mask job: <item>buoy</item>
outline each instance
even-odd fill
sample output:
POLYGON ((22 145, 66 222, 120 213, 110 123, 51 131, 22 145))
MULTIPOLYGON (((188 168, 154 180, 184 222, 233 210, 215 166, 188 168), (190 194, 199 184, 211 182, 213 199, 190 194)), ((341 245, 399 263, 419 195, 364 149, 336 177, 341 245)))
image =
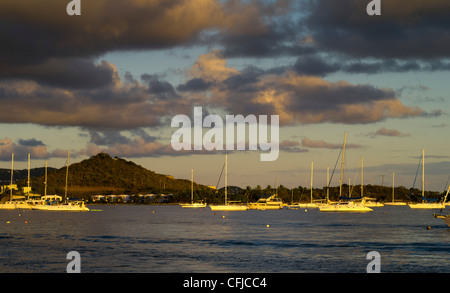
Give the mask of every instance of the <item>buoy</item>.
POLYGON ((154 213, 154 211, 151 212, 154 213))
POLYGON ((27 224, 27 221, 25 221, 25 224, 27 224))
POLYGON ((9 221, 5 222, 8 224, 11 222, 9 221))
POLYGON ((432 228, 429 226, 427 226, 427 230, 430 230, 432 228))
POLYGON ((305 212, 307 212, 307 209, 305 209, 305 212))
POLYGON ((225 216, 222 216, 222 218, 225 218, 225 216))
POLYGON ((266 225, 267 228, 269 228, 269 225, 266 225))

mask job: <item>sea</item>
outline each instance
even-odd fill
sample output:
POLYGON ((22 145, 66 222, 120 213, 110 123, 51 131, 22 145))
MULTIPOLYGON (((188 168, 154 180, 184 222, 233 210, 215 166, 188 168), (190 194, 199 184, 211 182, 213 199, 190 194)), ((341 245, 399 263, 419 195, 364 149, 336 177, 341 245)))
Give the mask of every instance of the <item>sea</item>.
POLYGON ((90 212, 55 212, 31 210, 0 210, 0 273, 67 273, 71 265, 70 251, 78 253, 79 269, 81 273, 180 273, 185 274, 208 273, 262 273, 366 273, 376 267, 380 273, 450 273, 450 230, 442 220, 434 218, 432 210, 411 209, 407 206, 386 206, 373 208, 373 212, 363 213, 325 213, 315 209, 299 209, 231 211, 211 211, 209 207, 199 209, 188 209, 175 205, 88 205, 90 212), (371 257, 374 251, 377 257, 371 257), (370 264, 375 259, 375 265, 370 264))

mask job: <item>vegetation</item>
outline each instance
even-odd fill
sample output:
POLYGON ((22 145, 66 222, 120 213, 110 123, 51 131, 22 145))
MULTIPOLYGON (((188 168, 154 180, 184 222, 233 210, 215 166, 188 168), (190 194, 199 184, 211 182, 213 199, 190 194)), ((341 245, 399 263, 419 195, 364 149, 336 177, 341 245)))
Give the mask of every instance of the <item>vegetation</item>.
MULTIPOLYGON (((69 166, 68 189, 68 196, 74 198, 83 198, 88 200, 94 195, 112 195, 127 194, 131 196, 131 202, 138 203, 151 203, 156 201, 148 198, 137 196, 141 194, 154 194, 157 198, 164 194, 171 194, 170 203, 191 202, 191 180, 175 179, 170 176, 156 173, 134 163, 117 157, 113 158, 105 153, 100 153, 95 156, 69 166)), ((255 202, 262 196, 267 196, 277 193, 284 203, 299 202, 311 202, 311 189, 301 186, 291 189, 281 185, 276 189, 268 184, 264 189, 259 185, 253 188, 248 186, 244 189, 232 186, 228 187, 228 200, 247 202, 255 202)), ((64 195, 65 191, 66 167, 58 169, 48 168, 47 194, 55 194, 64 195)), ((194 183, 194 201, 202 200, 210 204, 222 204, 224 200, 224 188, 217 191, 206 186, 194 183)), ((392 201, 392 188, 375 185, 364 185, 364 196, 374 198, 378 201, 392 201)), ((31 185, 34 193, 44 195, 44 168, 35 168, 31 173, 31 185)), ((410 190, 402 186, 395 188, 395 199, 401 201, 421 201, 421 193, 420 189, 414 189, 412 197, 410 190)), ((27 186, 28 170, 17 170, 13 177, 21 181, 16 181, 19 187, 27 186)), ((325 200, 327 192, 326 188, 313 188, 313 200, 325 200)), ((339 200, 339 187, 329 187, 329 200, 339 200)), ((0 177, 5 185, 9 184, 10 176, 10 170, 0 169, 0 177)), ((424 194, 426 198, 440 198, 443 193, 428 191, 424 194)), ((354 186, 351 197, 360 197, 360 186, 354 186)), ((343 196, 348 196, 348 185, 343 184, 343 196)))

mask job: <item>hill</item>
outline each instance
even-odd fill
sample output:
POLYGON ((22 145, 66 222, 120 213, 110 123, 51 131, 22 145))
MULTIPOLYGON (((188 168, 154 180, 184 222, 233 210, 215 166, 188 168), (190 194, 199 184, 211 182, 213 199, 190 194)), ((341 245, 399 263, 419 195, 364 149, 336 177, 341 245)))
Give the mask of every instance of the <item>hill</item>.
MULTIPOLYGON (((166 193, 190 193, 191 183, 189 180, 179 179, 174 179, 170 176, 162 174, 158 174, 132 162, 117 157, 113 158, 109 155, 105 153, 100 153, 90 158, 69 166, 68 187, 68 197, 75 197, 86 198, 91 195, 129 194, 166 193)), ((47 194, 58 194, 63 195, 65 190, 66 167, 58 169, 54 169, 48 172, 47 194)), ((34 193, 44 194, 44 176, 42 175, 31 179, 32 188, 34 193)), ((205 190, 210 189, 205 186, 194 184, 195 189, 205 190)), ((20 187, 26 185, 26 179, 18 183, 20 187)))

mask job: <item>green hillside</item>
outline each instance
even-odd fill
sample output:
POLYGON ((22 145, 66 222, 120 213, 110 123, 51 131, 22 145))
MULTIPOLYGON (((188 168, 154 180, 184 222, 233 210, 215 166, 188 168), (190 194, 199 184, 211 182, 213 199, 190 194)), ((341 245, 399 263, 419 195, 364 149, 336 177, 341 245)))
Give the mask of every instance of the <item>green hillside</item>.
MULTIPOLYGON (((179 193, 184 194, 190 192, 191 184, 190 180, 178 179, 174 179, 170 176, 158 174, 132 162, 117 157, 113 158, 109 155, 105 153, 100 153, 90 158, 69 166, 68 189, 68 196, 85 198, 91 195, 130 194, 128 195, 153 193, 157 194, 162 193, 179 193)), ((66 167, 48 171, 48 177, 47 194, 56 194, 63 195, 65 187, 66 167)), ((39 176, 31 180, 34 193, 44 194, 44 176, 39 176)), ((194 185, 197 190, 206 190, 209 188, 195 184, 194 185)), ((19 185, 26 185, 26 180, 19 182, 19 185)))

